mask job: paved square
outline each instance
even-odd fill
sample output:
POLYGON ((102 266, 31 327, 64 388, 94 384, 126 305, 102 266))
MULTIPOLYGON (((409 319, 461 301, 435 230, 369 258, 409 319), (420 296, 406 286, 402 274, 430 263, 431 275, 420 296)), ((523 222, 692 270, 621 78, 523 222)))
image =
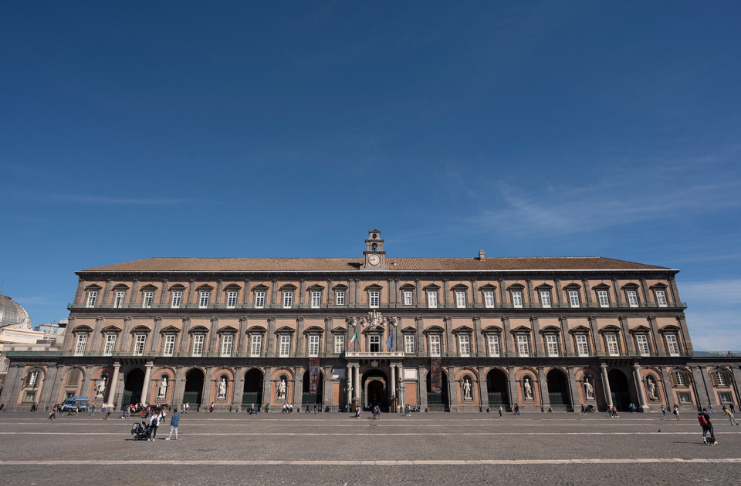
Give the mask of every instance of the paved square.
POLYGON ((264 413, 260 415, 191 413, 181 417, 180 440, 165 441, 169 425, 161 426, 155 442, 134 441, 129 431, 135 419, 120 419, 116 413, 107 422, 99 415, 62 416, 55 422, 47 421, 47 413, 0 413, 1 473, 7 484, 137 484, 348 484, 544 484, 738 484, 741 467, 741 427, 732 427, 718 414, 714 420, 718 446, 703 446, 700 429, 693 415, 679 421, 650 414, 624 414, 618 419, 610 419, 607 415, 537 414, 499 417, 495 414, 414 414, 410 417, 384 414, 379 422, 370 419, 370 413, 357 420, 345 414, 264 413))

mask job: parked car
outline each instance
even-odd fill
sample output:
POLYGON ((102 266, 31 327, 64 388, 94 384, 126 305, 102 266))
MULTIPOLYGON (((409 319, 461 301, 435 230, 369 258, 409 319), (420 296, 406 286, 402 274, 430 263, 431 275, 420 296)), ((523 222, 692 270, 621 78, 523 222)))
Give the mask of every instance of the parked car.
POLYGON ((89 403, 89 398, 85 397, 70 397, 63 402, 61 406, 61 411, 72 411, 77 410, 82 412, 87 411, 89 403))

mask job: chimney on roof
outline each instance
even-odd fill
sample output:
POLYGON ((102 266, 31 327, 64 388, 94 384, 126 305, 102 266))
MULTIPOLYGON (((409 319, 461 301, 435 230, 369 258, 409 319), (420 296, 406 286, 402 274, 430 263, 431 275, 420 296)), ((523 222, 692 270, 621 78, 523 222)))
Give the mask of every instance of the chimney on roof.
POLYGON ((486 260, 485 259, 485 253, 483 249, 480 249, 478 255, 478 259, 482 261, 486 260))

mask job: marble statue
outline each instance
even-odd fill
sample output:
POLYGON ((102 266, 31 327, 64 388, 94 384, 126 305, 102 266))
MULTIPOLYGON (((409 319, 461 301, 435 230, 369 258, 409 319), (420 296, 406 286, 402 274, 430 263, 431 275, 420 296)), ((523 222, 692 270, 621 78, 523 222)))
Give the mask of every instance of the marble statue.
POLYGON ((532 400, 534 399, 533 394, 532 386, 531 386, 529 378, 525 378, 524 383, 524 387, 525 399, 528 400, 532 400))
POLYGON ((585 377, 583 387, 584 385, 584 392, 587 399, 594 399, 594 389, 588 378, 586 378, 585 377))
POLYGON ((277 398, 280 399, 285 399, 286 393, 286 383, 285 379, 281 378, 278 388, 277 398))
POLYGON ((158 390, 158 398, 166 398, 167 394, 168 383, 168 379, 167 376, 163 376, 163 377, 158 390))
POLYGON ((652 400, 658 400, 658 399, 656 395, 656 384, 653 378, 649 376, 647 379, 648 391, 649 399, 652 400))
POLYGON ((222 377, 218 390, 218 398, 223 399, 227 398, 226 397, 227 389, 227 381, 225 377, 222 377))
POLYGON ((101 380, 96 387, 96 398, 103 398, 104 396, 107 384, 107 376, 104 375, 101 380))
POLYGON ((469 380, 465 378, 463 385, 464 399, 467 399, 472 400, 473 398, 471 392, 471 384, 469 380))

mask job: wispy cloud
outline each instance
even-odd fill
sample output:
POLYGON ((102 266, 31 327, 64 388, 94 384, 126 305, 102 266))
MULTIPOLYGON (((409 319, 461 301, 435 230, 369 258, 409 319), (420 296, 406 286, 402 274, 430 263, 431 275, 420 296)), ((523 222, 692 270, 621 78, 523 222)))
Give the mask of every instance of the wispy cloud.
MULTIPOLYGON (((741 304, 741 279, 728 279, 724 280, 719 280, 699 282, 682 282, 680 289, 682 299, 692 304, 693 302, 702 305, 720 303, 726 306, 730 305, 741 304)), ((741 318, 737 315, 736 320, 741 322, 741 318)))

